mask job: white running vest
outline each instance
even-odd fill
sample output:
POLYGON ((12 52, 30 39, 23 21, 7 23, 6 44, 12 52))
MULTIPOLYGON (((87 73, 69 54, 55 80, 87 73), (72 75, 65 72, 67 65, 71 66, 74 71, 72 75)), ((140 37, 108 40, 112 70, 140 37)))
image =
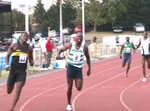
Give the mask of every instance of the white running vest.
POLYGON ((144 38, 142 38, 141 41, 141 47, 142 45, 141 50, 141 55, 148 55, 149 57, 150 53, 150 38, 147 38, 145 41, 144 38))
POLYGON ((79 49, 77 50, 75 46, 75 42, 76 41, 72 42, 72 47, 69 53, 68 60, 68 64, 69 64, 76 67, 81 68, 83 66, 84 60, 84 47, 85 43, 83 41, 79 49))

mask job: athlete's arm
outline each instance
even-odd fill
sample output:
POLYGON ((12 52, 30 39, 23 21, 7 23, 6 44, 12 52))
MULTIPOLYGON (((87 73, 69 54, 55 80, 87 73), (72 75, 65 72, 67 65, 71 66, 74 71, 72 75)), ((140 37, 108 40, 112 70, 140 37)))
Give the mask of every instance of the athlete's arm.
POLYGON ((30 66, 33 66, 34 65, 33 58, 33 49, 30 45, 29 48, 29 52, 30 50, 29 56, 29 60, 30 66))
POLYGON ((87 75, 89 76, 91 73, 91 66, 90 57, 88 49, 88 48, 85 44, 84 48, 84 52, 86 59, 87 65, 88 63, 88 68, 87 75))
POLYGON ((17 43, 14 43, 13 45, 12 43, 7 52, 6 59, 6 70, 10 70, 9 63, 9 58, 12 53, 16 48, 17 47, 17 43))
POLYGON ((132 43, 132 48, 135 49, 136 49, 133 42, 132 43))
POLYGON ((57 54, 56 59, 60 59, 60 54, 68 49, 71 49, 72 45, 72 43, 69 43, 65 45, 65 46, 58 50, 57 54))
POLYGON ((122 59, 122 52, 124 48, 124 43, 121 47, 120 54, 120 59, 122 59))
POLYGON ((139 43, 136 48, 136 49, 140 47, 141 43, 141 39, 140 38, 139 43))
POLYGON ((134 54, 136 49, 133 42, 132 43, 132 47, 134 50, 134 54))

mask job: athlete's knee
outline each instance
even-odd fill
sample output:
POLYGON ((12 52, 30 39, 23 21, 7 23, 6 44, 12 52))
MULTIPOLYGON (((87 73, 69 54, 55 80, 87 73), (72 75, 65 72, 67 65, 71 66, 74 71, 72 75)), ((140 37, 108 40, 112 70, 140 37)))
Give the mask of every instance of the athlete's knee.
POLYGON ((125 67, 125 64, 122 64, 122 67, 125 67))
POLYGON ((148 69, 150 69, 150 65, 148 63, 148 69))
POLYGON ((68 88, 67 93, 70 93, 68 94, 72 93, 72 89, 70 88, 68 88))
POLYGON ((7 86, 7 94, 11 94, 14 88, 13 86, 7 86))
POLYGON ((7 89, 7 94, 11 94, 12 93, 12 89, 7 89))
POLYGON ((77 89, 79 91, 81 91, 82 87, 83 86, 78 86, 77 89))
POLYGON ((7 94, 11 94, 12 91, 7 91, 7 94))
POLYGON ((78 91, 81 91, 82 88, 77 88, 78 91))
POLYGON ((142 67, 145 68, 145 63, 142 63, 142 67))
POLYGON ((68 92, 71 92, 72 90, 72 86, 68 86, 68 92))

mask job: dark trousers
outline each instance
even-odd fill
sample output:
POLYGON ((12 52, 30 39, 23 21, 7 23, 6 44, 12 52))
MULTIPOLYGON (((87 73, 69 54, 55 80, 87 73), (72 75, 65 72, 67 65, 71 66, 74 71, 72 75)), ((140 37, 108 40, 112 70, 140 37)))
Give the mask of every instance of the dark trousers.
POLYGON ((50 51, 48 51, 47 57, 46 61, 47 59, 47 67, 46 65, 47 68, 50 67, 51 60, 52 54, 52 52, 50 51))

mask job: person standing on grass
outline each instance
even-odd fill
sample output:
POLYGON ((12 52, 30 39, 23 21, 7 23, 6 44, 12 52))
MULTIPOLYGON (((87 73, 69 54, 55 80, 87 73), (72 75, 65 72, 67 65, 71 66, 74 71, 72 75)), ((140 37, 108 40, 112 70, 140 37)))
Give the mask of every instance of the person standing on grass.
POLYGON ((93 37, 93 43, 89 45, 90 53, 93 58, 96 56, 97 50, 97 46, 96 48, 97 44, 96 42, 97 38, 98 37, 93 37))
POLYGON ((46 54, 47 60, 46 58, 47 61, 47 65, 45 66, 49 69, 51 69, 50 66, 52 54, 53 49, 53 45, 51 41, 51 38, 49 37, 48 36, 46 46, 47 56, 46 54))
POLYGON ((38 43, 41 49, 41 55, 42 67, 45 68, 46 68, 46 66, 47 60, 45 59, 47 59, 46 54, 47 56, 46 51, 47 53, 46 49, 46 45, 47 41, 46 38, 40 38, 39 43, 38 43), (44 59, 44 60, 43 61, 43 59, 44 59))
POLYGON ((26 77, 26 72, 28 60, 29 60, 31 66, 33 66, 33 52, 32 48, 27 42, 29 38, 29 36, 27 32, 26 32, 22 33, 22 34, 20 38, 20 41, 17 42, 12 44, 9 48, 7 53, 6 60, 6 70, 9 71, 10 71, 7 83, 7 93, 10 94, 11 94, 14 88, 15 82, 16 84, 16 93, 14 97, 12 105, 9 111, 14 111, 14 109, 20 97, 21 92, 24 85, 25 85, 26 77), (12 55, 12 59, 11 66, 9 66, 9 59, 10 55, 12 55))
POLYGON ((60 59, 60 54, 68 49, 70 50, 68 58, 67 76, 67 85, 68 83, 67 96, 68 102, 67 109, 68 111, 72 111, 71 101, 72 91, 73 81, 75 80, 76 87, 79 92, 82 88, 83 80, 82 72, 82 68, 84 61, 84 56, 85 54, 87 65, 88 63, 88 68, 87 75, 89 76, 91 73, 91 66, 89 53, 88 48, 85 44, 85 41, 83 40, 83 36, 81 32, 77 34, 77 40, 73 42, 72 40, 72 42, 67 44, 59 50, 57 55, 56 59, 60 59))
POLYGON ((145 36, 141 38, 137 47, 138 49, 141 45, 141 49, 142 63, 142 67, 144 79, 143 77, 142 82, 146 82, 147 81, 146 74, 146 70, 145 65, 147 61, 147 66, 149 70, 150 68, 150 37, 149 39, 148 34, 145 30, 144 35, 145 36))
POLYGON ((123 58, 122 63, 122 67, 126 67, 125 66, 128 61, 128 63, 126 71, 126 75, 124 76, 128 77, 128 73, 130 68, 131 61, 131 57, 132 49, 135 49, 134 44, 130 42, 130 39, 127 35, 126 40, 126 41, 122 46, 120 52, 120 59, 122 59, 122 51, 123 53, 123 58))

